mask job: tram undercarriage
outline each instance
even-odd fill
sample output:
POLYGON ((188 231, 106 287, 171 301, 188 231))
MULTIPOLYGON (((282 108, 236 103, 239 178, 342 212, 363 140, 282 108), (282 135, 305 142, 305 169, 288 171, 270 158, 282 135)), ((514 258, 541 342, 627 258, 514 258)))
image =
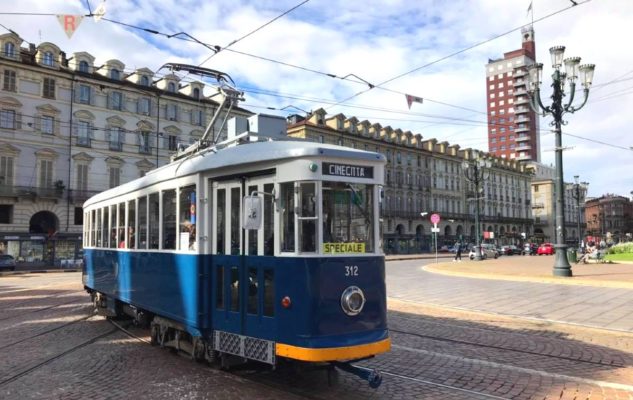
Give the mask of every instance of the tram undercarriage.
MULTIPOLYGON (((166 348, 186 355, 196 362, 207 362, 211 365, 219 364, 221 369, 227 370, 235 366, 244 364, 250 361, 256 361, 267 364, 275 369, 278 361, 275 352, 275 343, 271 341, 215 330, 208 340, 199 331, 193 332, 182 324, 135 307, 98 292, 89 290, 97 314, 109 318, 131 318, 134 324, 141 327, 150 329, 150 345, 166 348)), ((333 384, 336 369, 352 374, 368 382, 369 386, 373 388, 379 387, 382 382, 382 376, 378 370, 357 367, 351 363, 374 357, 372 356, 361 359, 345 361, 335 361, 316 363, 308 363, 280 357, 281 359, 300 364, 307 365, 311 368, 322 369, 327 372, 329 385, 333 384)))

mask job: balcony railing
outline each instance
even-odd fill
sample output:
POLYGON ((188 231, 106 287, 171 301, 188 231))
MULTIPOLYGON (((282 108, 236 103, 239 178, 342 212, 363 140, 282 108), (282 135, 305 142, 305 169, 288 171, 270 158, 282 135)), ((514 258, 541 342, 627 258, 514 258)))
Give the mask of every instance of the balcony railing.
POLYGON ((73 203, 82 203, 84 202, 91 197, 101 192, 102 191, 88 190, 70 190, 69 193, 69 200, 73 203))
POLYGON ((121 142, 109 142, 109 150, 114 151, 122 151, 123 145, 123 143, 121 142))
POLYGON ((43 198, 59 199, 63 197, 65 189, 61 188, 49 187, 22 186, 10 185, 0 185, 0 197, 34 198, 38 197, 43 198))
POLYGON ((152 152, 151 146, 147 145, 139 145, 139 153, 144 154, 151 154, 152 152))
POLYGON ((76 140, 76 145, 78 146, 87 147, 91 147, 91 138, 87 137, 77 137, 76 140))

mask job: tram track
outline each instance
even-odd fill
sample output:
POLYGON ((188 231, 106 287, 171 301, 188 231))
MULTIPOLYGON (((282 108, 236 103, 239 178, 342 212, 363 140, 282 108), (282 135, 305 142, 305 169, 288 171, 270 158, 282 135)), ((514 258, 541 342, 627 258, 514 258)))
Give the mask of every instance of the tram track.
POLYGON ((2 378, 0 378, 0 388, 10 383, 55 361, 72 353, 97 341, 114 333, 119 331, 117 327, 113 327, 112 329, 94 336, 61 352, 36 363, 35 365, 32 365, 16 372, 13 371, 2 378))
MULTIPOLYGON (((76 299, 72 299, 67 301, 53 305, 48 306, 26 311, 3 317, 0 317, 0 321, 4 321, 20 317, 26 315, 34 313, 40 312, 67 305, 79 301, 76 299)), ((11 309, 8 307, 4 309, 0 309, 0 312, 7 309, 11 309)), ((78 291, 76 292, 69 292, 72 293, 79 293, 83 291, 78 291)), ((56 297, 60 297, 63 295, 55 296, 56 297)), ((24 307, 24 305, 21 306, 24 307)))
POLYGON ((390 329, 391 332, 413 336, 420 338, 449 343, 466 345, 497 350, 536 356, 569 361, 576 363, 580 363, 592 365, 596 365, 613 368, 614 367, 626 367, 622 362, 606 362, 587 360, 564 356, 548 354, 540 352, 517 349, 510 348, 506 346, 498 346, 487 344, 478 343, 471 341, 467 341, 447 338, 410 332, 394 329, 390 329))
POLYGON ((90 314, 73 320, 63 324, 38 333, 4 345, 0 345, 0 351, 6 348, 34 339, 64 328, 79 322, 84 321, 94 316, 94 314, 90 314))

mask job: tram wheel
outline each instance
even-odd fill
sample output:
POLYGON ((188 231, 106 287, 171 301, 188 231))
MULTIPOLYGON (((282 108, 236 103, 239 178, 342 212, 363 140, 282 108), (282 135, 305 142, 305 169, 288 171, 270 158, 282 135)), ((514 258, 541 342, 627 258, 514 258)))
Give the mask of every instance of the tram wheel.
POLYGON ((159 345, 160 326, 159 325, 152 322, 150 328, 150 345, 155 346, 159 345))

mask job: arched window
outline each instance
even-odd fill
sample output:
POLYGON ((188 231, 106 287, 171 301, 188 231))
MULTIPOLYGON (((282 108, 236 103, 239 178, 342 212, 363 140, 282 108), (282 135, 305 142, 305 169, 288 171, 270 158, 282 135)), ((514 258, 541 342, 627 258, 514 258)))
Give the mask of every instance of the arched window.
POLYGON ((195 99, 199 99, 200 97, 200 89, 198 88, 194 88, 193 92, 193 96, 195 99))
POLYGON ((6 56, 9 57, 15 57, 15 47, 14 43, 10 42, 6 42, 5 45, 4 51, 6 56))
POLYGON ((87 61, 83 60, 84 61, 80 61, 79 66, 79 71, 84 73, 88 73, 89 71, 89 65, 87 61))
POLYGON ((44 53, 43 58, 43 64, 49 66, 53 66, 54 61, 53 58, 53 53, 49 51, 48 51, 44 53))
POLYGON ((175 83, 171 82, 169 82, 168 85, 168 91, 173 93, 174 92, 176 91, 176 87, 175 83))
POLYGON ((119 80, 120 78, 120 72, 118 69, 112 68, 110 72, 110 78, 114 80, 119 80))
POLYGON ((149 78, 145 75, 141 77, 141 85, 145 86, 149 86, 149 78))

